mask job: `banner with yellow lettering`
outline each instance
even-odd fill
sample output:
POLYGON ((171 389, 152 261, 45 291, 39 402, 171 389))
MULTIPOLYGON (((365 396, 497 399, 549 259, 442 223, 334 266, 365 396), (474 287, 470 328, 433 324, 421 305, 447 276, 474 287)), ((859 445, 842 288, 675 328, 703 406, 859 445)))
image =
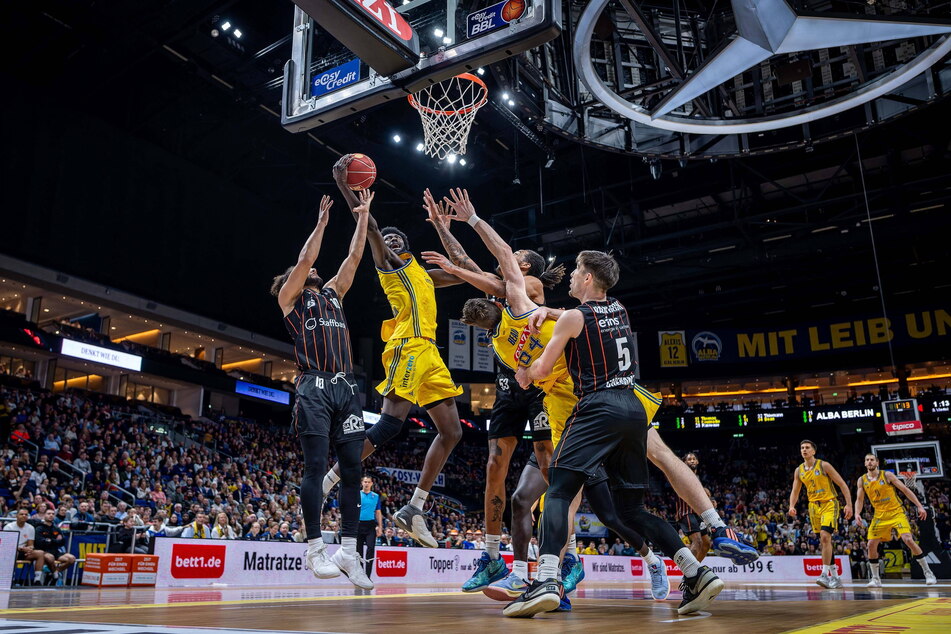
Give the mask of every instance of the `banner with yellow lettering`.
POLYGON ((685 367, 688 365, 687 358, 687 348, 685 335, 685 331, 659 331, 660 367, 666 368, 673 367, 685 367))
POLYGON ((890 342, 896 347, 925 344, 951 344, 951 309, 931 309, 912 311, 891 315, 887 318, 881 316, 819 322, 769 330, 749 329, 744 330, 726 329, 687 331, 663 331, 659 333, 661 367, 683 367, 689 364, 711 365, 752 361, 772 361, 868 350, 887 346, 890 342), (688 353, 682 363, 676 363, 669 351, 677 349, 678 342, 677 335, 682 335, 688 353))

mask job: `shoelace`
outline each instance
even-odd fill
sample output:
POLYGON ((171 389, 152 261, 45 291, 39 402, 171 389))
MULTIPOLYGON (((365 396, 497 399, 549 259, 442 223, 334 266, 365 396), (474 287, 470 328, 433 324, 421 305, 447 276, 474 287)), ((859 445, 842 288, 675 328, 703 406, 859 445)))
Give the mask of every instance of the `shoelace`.
POLYGON ((353 394, 357 393, 355 391, 358 386, 356 383, 352 384, 346 380, 346 373, 342 372, 338 372, 331 380, 331 384, 337 384, 338 379, 342 379, 345 384, 351 389, 351 393, 353 394))

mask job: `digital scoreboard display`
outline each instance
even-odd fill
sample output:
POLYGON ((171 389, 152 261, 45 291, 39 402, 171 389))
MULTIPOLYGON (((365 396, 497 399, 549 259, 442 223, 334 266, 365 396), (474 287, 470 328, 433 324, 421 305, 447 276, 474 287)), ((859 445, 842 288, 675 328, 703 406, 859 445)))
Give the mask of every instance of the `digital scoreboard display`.
POLYGON ((919 433, 923 431, 918 405, 916 399, 900 399, 881 403, 885 420, 885 433, 890 436, 919 433))

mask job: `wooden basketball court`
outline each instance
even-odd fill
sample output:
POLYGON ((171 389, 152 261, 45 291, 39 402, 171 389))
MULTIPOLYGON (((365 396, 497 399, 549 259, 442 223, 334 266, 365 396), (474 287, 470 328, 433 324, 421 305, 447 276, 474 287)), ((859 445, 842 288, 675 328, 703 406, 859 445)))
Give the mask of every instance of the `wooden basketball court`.
POLYGON ((652 602, 646 584, 583 584, 573 601, 573 612, 539 615, 529 621, 501 617, 502 603, 489 600, 481 594, 465 595, 452 586, 389 586, 357 595, 352 586, 263 588, 213 587, 201 589, 24 589, 0 593, 0 630, 3 634, 158 633, 198 630, 225 632, 377 632, 390 630, 422 632, 485 631, 502 628, 507 632, 625 631, 650 627, 650 631, 722 633, 837 632, 951 632, 951 582, 930 587, 907 582, 885 582, 883 589, 867 590, 862 582, 848 584, 841 590, 825 590, 811 583, 729 584, 709 611, 681 618, 676 612, 679 591, 666 602, 652 602))

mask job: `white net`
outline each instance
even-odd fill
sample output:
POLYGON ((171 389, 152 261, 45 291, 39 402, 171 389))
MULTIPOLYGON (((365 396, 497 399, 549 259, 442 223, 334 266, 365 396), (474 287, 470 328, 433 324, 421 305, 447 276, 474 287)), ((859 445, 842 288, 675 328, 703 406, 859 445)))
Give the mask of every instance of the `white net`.
POLYGON ((483 81, 474 75, 464 73, 423 89, 409 97, 410 104, 419 112, 423 126, 425 151, 428 155, 442 160, 451 155, 465 155, 469 132, 477 112, 487 101, 487 89, 483 81))

